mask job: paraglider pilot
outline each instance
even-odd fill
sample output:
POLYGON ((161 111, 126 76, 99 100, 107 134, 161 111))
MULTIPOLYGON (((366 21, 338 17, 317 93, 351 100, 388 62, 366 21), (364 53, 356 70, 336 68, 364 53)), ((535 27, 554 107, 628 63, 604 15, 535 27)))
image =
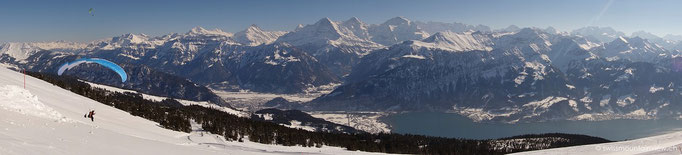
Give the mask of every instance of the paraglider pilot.
POLYGON ((88 118, 90 118, 92 122, 93 121, 94 123, 94 117, 95 113, 94 110, 91 110, 88 114, 87 113, 85 117, 88 118))

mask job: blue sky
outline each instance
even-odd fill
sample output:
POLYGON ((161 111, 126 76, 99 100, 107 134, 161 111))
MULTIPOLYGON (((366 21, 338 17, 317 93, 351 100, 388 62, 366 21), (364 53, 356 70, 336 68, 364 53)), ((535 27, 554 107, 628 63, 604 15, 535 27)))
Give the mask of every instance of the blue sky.
POLYGON ((121 35, 127 33, 143 33, 154 36, 177 32, 185 32, 193 27, 218 28, 231 32, 237 32, 252 24, 256 24, 267 30, 293 30, 297 24, 311 24, 324 17, 329 17, 334 20, 345 20, 354 16, 369 24, 377 24, 395 16, 403 16, 415 21, 461 22, 468 24, 482 24, 497 28, 502 28, 512 24, 524 27, 532 26, 539 27, 551 26, 564 31, 586 26, 609 26, 627 33, 643 30, 659 35, 672 34, 682 34, 682 10, 678 9, 682 5, 682 1, 674 0, 658 0, 654 1, 636 0, 613 0, 609 5, 609 0, 473 0, 469 1, 451 0, 276 0, 220 1, 205 0, 187 1, 161 0, 87 0, 83 1, 49 0, 42 1, 24 0, 2 0, 0 4, 0 42, 21 41, 51 41, 56 40, 79 41, 87 41, 121 35), (95 9, 93 17, 87 12, 90 8, 95 9))

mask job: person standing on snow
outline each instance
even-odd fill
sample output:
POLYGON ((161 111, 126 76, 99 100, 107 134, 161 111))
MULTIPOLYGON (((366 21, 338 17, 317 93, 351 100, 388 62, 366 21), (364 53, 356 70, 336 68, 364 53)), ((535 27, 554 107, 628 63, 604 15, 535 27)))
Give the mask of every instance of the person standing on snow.
POLYGON ((95 113, 93 109, 92 111, 89 112, 87 116, 87 117, 92 119, 90 120, 94 122, 94 117, 95 113))

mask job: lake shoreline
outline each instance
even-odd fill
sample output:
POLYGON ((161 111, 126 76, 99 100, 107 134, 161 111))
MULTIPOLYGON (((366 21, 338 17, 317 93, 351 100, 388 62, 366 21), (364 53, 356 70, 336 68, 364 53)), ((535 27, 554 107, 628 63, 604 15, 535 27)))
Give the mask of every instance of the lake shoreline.
POLYGON ((682 120, 666 119, 644 120, 637 120, 623 119, 596 121, 576 120, 570 120, 552 121, 528 123, 527 122, 511 124, 505 123, 477 122, 456 113, 432 112, 406 112, 404 113, 397 113, 379 118, 379 120, 389 125, 393 133, 414 134, 453 138, 480 139, 494 139, 529 134, 558 133, 579 134, 605 138, 610 140, 617 141, 627 140, 640 138, 664 134, 682 130, 682 120))

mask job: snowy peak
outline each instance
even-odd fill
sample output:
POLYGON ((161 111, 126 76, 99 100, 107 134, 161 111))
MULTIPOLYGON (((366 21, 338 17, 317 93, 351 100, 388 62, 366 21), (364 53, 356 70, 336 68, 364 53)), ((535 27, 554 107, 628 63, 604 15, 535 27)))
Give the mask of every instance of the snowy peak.
POLYGON ((682 35, 678 35, 668 34, 663 37, 665 40, 676 41, 682 41, 682 35))
POLYGON ((483 51, 492 51, 492 46, 491 48, 492 43, 489 37, 478 33, 455 33, 448 31, 444 32, 439 32, 421 41, 422 42, 416 41, 412 43, 415 45, 430 48, 434 48, 451 51, 457 52, 464 51, 476 51, 474 50, 483 51))
POLYGON ((225 36, 229 37, 233 35, 232 34, 227 32, 225 32, 217 28, 213 30, 208 30, 202 27, 198 26, 193 28, 188 32, 187 31, 187 35, 196 36, 225 36))
POLYGON ((601 48, 595 49, 595 53, 609 60, 613 60, 624 59, 637 62, 638 61, 649 62, 653 62, 663 57, 667 57, 671 56, 671 53, 663 48, 655 44, 651 43, 647 40, 639 37, 630 38, 624 37, 618 37, 612 41, 602 46, 601 48))
POLYGON ((368 25, 361 21, 357 18, 356 17, 352 17, 352 18, 341 23, 341 26, 347 29, 352 32, 353 35, 361 39, 369 40, 371 38, 368 32, 368 25))
POLYGON ((395 17, 388 20, 381 25, 410 25, 411 23, 411 21, 404 17, 400 16, 399 17, 395 17))
POLYGON ((550 41, 550 35, 546 33, 542 30, 535 28, 523 28, 517 32, 510 35, 506 35, 500 36, 500 38, 496 41, 495 45, 501 48, 507 48, 513 46, 526 46, 530 45, 535 51, 542 49, 548 49, 552 45, 550 41))
POLYGON ((304 27, 304 25, 302 24, 298 24, 294 31, 298 31, 304 27))
POLYGON ((351 18, 343 22, 344 25, 349 25, 358 26, 367 25, 361 21, 356 17, 351 17, 351 18))
POLYGON ((438 32, 442 32, 449 31, 457 33, 476 31, 485 32, 491 32, 491 31, 490 27, 482 25, 471 25, 455 22, 452 23, 436 22, 431 21, 427 22, 421 22, 417 21, 412 23, 416 24, 420 29, 430 34, 434 34, 438 32))
POLYGON ((241 44, 251 46, 255 46, 263 44, 269 44, 273 42, 278 38, 286 33, 287 32, 279 31, 265 31, 261 29, 261 28, 254 24, 242 31, 235 33, 234 36, 235 41, 241 44))
POLYGON ((278 40, 282 42, 286 42, 292 45, 316 44, 325 44, 329 42, 327 41, 333 40, 337 40, 343 36, 339 30, 337 25, 332 21, 328 18, 323 18, 312 25, 307 25, 295 31, 282 36, 278 40))
MULTIPOLYGON (((330 44, 335 46, 340 45, 359 46, 371 48, 376 48, 381 46, 368 40, 357 36, 354 32, 358 32, 358 35, 362 36, 364 31, 362 25, 358 25, 358 27, 349 28, 343 25, 344 24, 340 25, 328 18, 323 18, 319 20, 319 21, 312 25, 307 25, 301 28, 299 28, 295 31, 284 35, 278 39, 278 42, 286 42, 290 44, 295 46, 308 44, 317 45, 323 45, 330 44)), ((354 23, 352 21, 347 24, 354 23)), ((358 23, 362 23, 358 19, 358 23)))
POLYGON ((547 33, 554 34, 560 34, 561 32, 553 27, 550 26, 546 28, 543 30, 547 33))
POLYGON ((333 21, 330 18, 326 17, 321 19, 314 24, 315 26, 315 27, 319 28, 328 29, 328 31, 334 32, 338 32, 338 25, 333 21))
POLYGON ((141 48, 154 48, 164 42, 149 37, 149 36, 142 34, 135 34, 129 33, 119 36, 110 38, 102 41, 96 42, 89 47, 89 48, 105 50, 112 50, 118 48, 138 49, 141 48))
POLYGON ((407 19, 403 17, 395 17, 381 24, 370 27, 369 33, 372 37, 372 41, 387 46, 395 44, 403 41, 410 40, 420 40, 425 38, 430 35, 417 26, 417 24, 414 24, 407 19))
POLYGON ((541 35, 543 31, 540 30, 535 28, 525 28, 518 30, 518 31, 515 35, 522 37, 536 37, 541 35))
POLYGON ((49 50, 53 51, 60 52, 76 53, 81 52, 87 48, 88 44, 84 43, 73 42, 61 41, 55 41, 53 42, 13 42, 2 44, 0 44, 0 56, 6 54, 11 57, 20 62, 24 60, 39 51, 44 50, 49 50))
MULTIPOLYGON (((667 49, 673 50, 678 49, 680 49, 675 46, 679 46, 680 42, 676 40, 672 39, 667 39, 645 31, 638 31, 632 33, 631 37, 639 37, 643 39, 645 39, 652 43, 656 44, 667 49)), ((666 35, 669 36, 671 35, 666 35)))
POLYGON ((148 36, 147 36, 143 34, 138 35, 130 33, 116 37, 112 37, 112 42, 118 42, 126 44, 138 44, 143 43, 149 40, 148 36))
POLYGON ((262 32, 263 30, 255 24, 250 25, 246 30, 243 31, 250 32, 262 32))
POLYGON ((658 40, 662 40, 664 39, 654 34, 644 31, 636 31, 638 32, 633 32, 631 36, 632 37, 639 37, 649 40, 654 41, 658 40))
POLYGON ((6 43, 0 46, 0 56, 4 55, 6 54, 15 59, 18 61, 24 60, 33 54, 39 51, 40 51, 40 49, 36 47, 32 46, 28 43, 6 43))
POLYGON ((579 35, 588 38, 590 41, 595 42, 604 43, 609 42, 621 36, 625 36, 626 35, 622 32, 617 31, 610 27, 599 27, 589 26, 591 27, 586 27, 577 29, 572 31, 571 34, 575 35, 579 35))
POLYGON ((631 49, 646 49, 659 50, 663 50, 663 49, 654 44, 650 43, 648 40, 638 37, 629 38, 623 37, 619 37, 611 42, 610 42, 605 45, 606 48, 612 48, 631 49))
POLYGON ((340 32, 340 31, 337 24, 330 19, 328 18, 323 18, 319 20, 319 21, 312 25, 304 27, 303 29, 306 30, 312 31, 316 34, 318 35, 322 35, 326 38, 329 38, 330 40, 334 40, 339 38, 343 36, 342 32, 340 32))
POLYGON ((509 25, 509 26, 503 29, 498 30, 498 32, 517 32, 521 30, 521 28, 515 25, 509 25))

